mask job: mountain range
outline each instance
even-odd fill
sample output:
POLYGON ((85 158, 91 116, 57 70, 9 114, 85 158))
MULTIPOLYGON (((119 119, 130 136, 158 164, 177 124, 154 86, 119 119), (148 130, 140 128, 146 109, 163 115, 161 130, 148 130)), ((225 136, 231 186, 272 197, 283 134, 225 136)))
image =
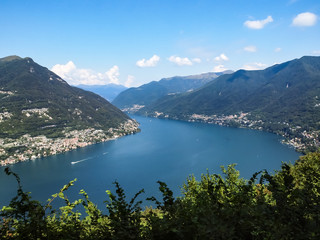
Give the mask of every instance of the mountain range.
POLYGON ((138 113, 150 116, 156 116, 187 120, 191 120, 195 114, 202 115, 202 119, 209 116, 221 119, 227 115, 229 119, 242 113, 246 115, 246 119, 251 122, 255 121, 256 125, 265 130, 299 138, 303 141, 313 141, 319 144, 320 116, 320 57, 305 56, 301 58, 272 66, 264 70, 248 71, 244 70, 240 70, 230 74, 226 74, 214 79, 205 85, 191 92, 186 92, 181 94, 169 95, 154 102, 139 110, 138 113))
POLYGON ((186 76, 183 77, 179 76, 168 78, 161 79, 160 81, 153 81, 149 83, 136 88, 130 88, 120 93, 112 102, 113 104, 121 109, 127 108, 131 108, 134 106, 141 106, 139 107, 147 106, 168 95, 172 95, 189 91, 192 91, 200 87, 216 78, 221 75, 232 72, 230 71, 224 71, 226 72, 213 73, 215 72, 206 73, 198 75, 186 76))

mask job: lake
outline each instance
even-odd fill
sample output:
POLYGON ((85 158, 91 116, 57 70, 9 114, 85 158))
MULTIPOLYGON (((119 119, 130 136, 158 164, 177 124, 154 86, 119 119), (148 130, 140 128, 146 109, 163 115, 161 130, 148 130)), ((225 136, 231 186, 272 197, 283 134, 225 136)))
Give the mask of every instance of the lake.
MULTIPOLYGON (((138 116, 133 116, 141 125, 141 132, 133 135, 126 136, 116 140, 97 144, 58 155, 12 165, 11 169, 20 175, 24 191, 32 192, 31 196, 35 199, 45 201, 71 180, 78 178, 77 183, 65 194, 72 200, 78 198, 79 189, 84 189, 89 195, 90 199, 102 209, 103 201, 107 200, 106 190, 114 190, 113 183, 116 179, 125 190, 126 196, 131 197, 142 188, 146 189, 143 198, 159 195, 157 180, 166 182, 177 197, 180 193, 180 188, 188 177, 193 174, 199 179, 202 173, 221 173, 220 166, 226 166, 233 163, 237 164, 236 169, 240 171, 241 177, 250 178, 254 172, 266 169, 270 172, 280 169, 281 162, 293 162, 299 158, 299 154, 286 145, 281 144, 281 137, 276 135, 259 131, 226 127, 199 123, 191 123, 180 121, 157 119, 138 116)), ((17 185, 13 176, 6 176, 3 166, 0 170, 0 207, 9 203, 10 199, 15 196, 17 185)), ((149 201, 144 204, 149 205, 149 201)))

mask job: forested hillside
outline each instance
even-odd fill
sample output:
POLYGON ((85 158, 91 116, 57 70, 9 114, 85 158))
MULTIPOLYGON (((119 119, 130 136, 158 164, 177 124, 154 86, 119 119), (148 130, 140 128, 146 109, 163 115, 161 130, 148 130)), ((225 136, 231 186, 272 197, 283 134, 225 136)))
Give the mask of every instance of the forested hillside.
POLYGON ((37 64, 30 58, 20 58, 15 56, 0 59, 0 82, 1 114, 7 113, 8 122, 4 116, 0 124, 0 137, 17 137, 27 133, 32 135, 43 134, 54 134, 58 135, 65 127, 81 128, 92 127, 107 129, 118 126, 120 122, 124 122, 130 118, 116 108, 103 98, 95 94, 70 86, 57 75, 45 68, 37 64), (32 109, 43 109, 38 111, 32 109))
POLYGON ((223 75, 199 89, 195 91, 172 96, 168 96, 140 110, 139 113, 154 116, 166 117, 185 120, 196 120, 193 114, 202 115, 197 119, 203 119, 208 118, 213 121, 221 119, 230 120, 229 123, 234 126, 239 126, 261 128, 268 131, 279 133, 283 135, 287 135, 291 138, 298 137, 302 141, 316 142, 315 146, 318 146, 319 140, 318 134, 320 127, 320 57, 307 57, 309 56, 275 65, 264 70, 250 71, 240 70, 232 74, 223 75), (245 116, 245 121, 238 117, 245 116))

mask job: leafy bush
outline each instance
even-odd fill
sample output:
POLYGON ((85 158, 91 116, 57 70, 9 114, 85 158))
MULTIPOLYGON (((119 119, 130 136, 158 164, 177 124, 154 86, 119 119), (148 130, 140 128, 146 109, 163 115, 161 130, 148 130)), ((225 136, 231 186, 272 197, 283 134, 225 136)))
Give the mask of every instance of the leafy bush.
POLYGON ((175 198, 172 192, 164 182, 159 182, 159 189, 162 194, 162 201, 153 197, 146 199, 154 202, 155 208, 147 207, 143 211, 141 207, 142 201, 136 200, 144 190, 139 191, 128 203, 123 189, 115 181, 116 195, 107 190, 109 198, 106 202, 107 214, 102 213, 90 199, 84 190, 79 191, 83 197, 71 203, 64 192, 75 183, 72 181, 66 185, 44 205, 30 198, 30 193, 23 192, 19 177, 9 169, 5 170, 8 175, 14 175, 18 183, 17 195, 8 206, 4 206, 0 213, 0 239, 7 239, 320 239, 320 153, 310 153, 298 159, 294 165, 282 164, 281 168, 275 175, 271 175, 264 171, 254 174, 250 180, 242 179, 234 164, 222 169, 223 175, 206 173, 202 175, 199 181, 194 176, 190 176, 182 188, 182 196, 175 198), (65 204, 57 210, 53 208, 51 204, 57 198, 61 198, 65 204), (81 216, 77 206, 83 206, 86 212, 86 216, 81 216))

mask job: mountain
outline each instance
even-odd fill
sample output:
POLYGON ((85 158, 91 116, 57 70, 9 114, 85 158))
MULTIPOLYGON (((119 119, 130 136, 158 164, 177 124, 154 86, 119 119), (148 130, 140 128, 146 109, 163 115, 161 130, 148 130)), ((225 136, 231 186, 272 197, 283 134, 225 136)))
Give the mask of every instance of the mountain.
POLYGON ((117 126, 130 118, 104 99, 93 93, 74 87, 70 86, 58 76, 46 68, 39 65, 30 58, 22 58, 15 56, 9 57, 0 59, 0 84, 1 112, 7 112, 12 115, 9 121, 2 121, 0 127, 0 137, 22 134, 32 132, 33 134, 54 131, 68 127, 82 128, 91 127, 106 129, 117 126), (31 115, 32 109, 47 109, 41 118, 38 113, 32 114, 31 115), (46 127, 56 125, 52 128, 46 127))
POLYGON ((117 95, 128 88, 124 86, 116 84, 98 85, 85 85, 81 84, 83 85, 77 85, 76 87, 89 91, 93 92, 99 95, 109 101, 113 101, 117 95))
POLYGON ((137 131, 137 123, 131 120, 127 115, 103 98, 95 94, 70 85, 54 73, 36 63, 30 58, 21 58, 17 56, 11 56, 0 59, 0 160, 5 160, 11 157, 16 156, 15 160, 20 159, 27 159, 31 156, 39 157, 45 155, 53 154, 95 142, 108 140, 110 138, 119 136, 137 131), (29 156, 25 155, 29 150, 29 156), (15 154, 20 151, 21 155, 15 154))
POLYGON ((298 59, 275 65, 264 70, 252 71, 240 70, 232 74, 223 75, 194 91, 172 96, 168 96, 140 110, 140 114, 155 115, 160 115, 178 119, 192 119, 195 115, 210 116, 216 115, 216 120, 218 117, 227 116, 234 118, 233 114, 239 116, 240 113, 245 113, 248 120, 255 121, 260 121, 259 127, 274 132, 301 136, 302 132, 305 130, 317 135, 316 131, 320 130, 320 57, 315 57, 308 56, 298 59))
POLYGON ((208 73, 197 75, 181 77, 179 76, 168 78, 161 79, 160 81, 154 81, 136 88, 130 88, 126 90, 121 93, 113 100, 112 104, 122 109, 125 108, 131 108, 135 105, 141 107, 146 106, 155 102, 161 98, 167 95, 171 95, 184 92, 191 91, 200 87, 216 78, 221 75, 231 71, 225 71, 227 72, 213 73, 208 73))

